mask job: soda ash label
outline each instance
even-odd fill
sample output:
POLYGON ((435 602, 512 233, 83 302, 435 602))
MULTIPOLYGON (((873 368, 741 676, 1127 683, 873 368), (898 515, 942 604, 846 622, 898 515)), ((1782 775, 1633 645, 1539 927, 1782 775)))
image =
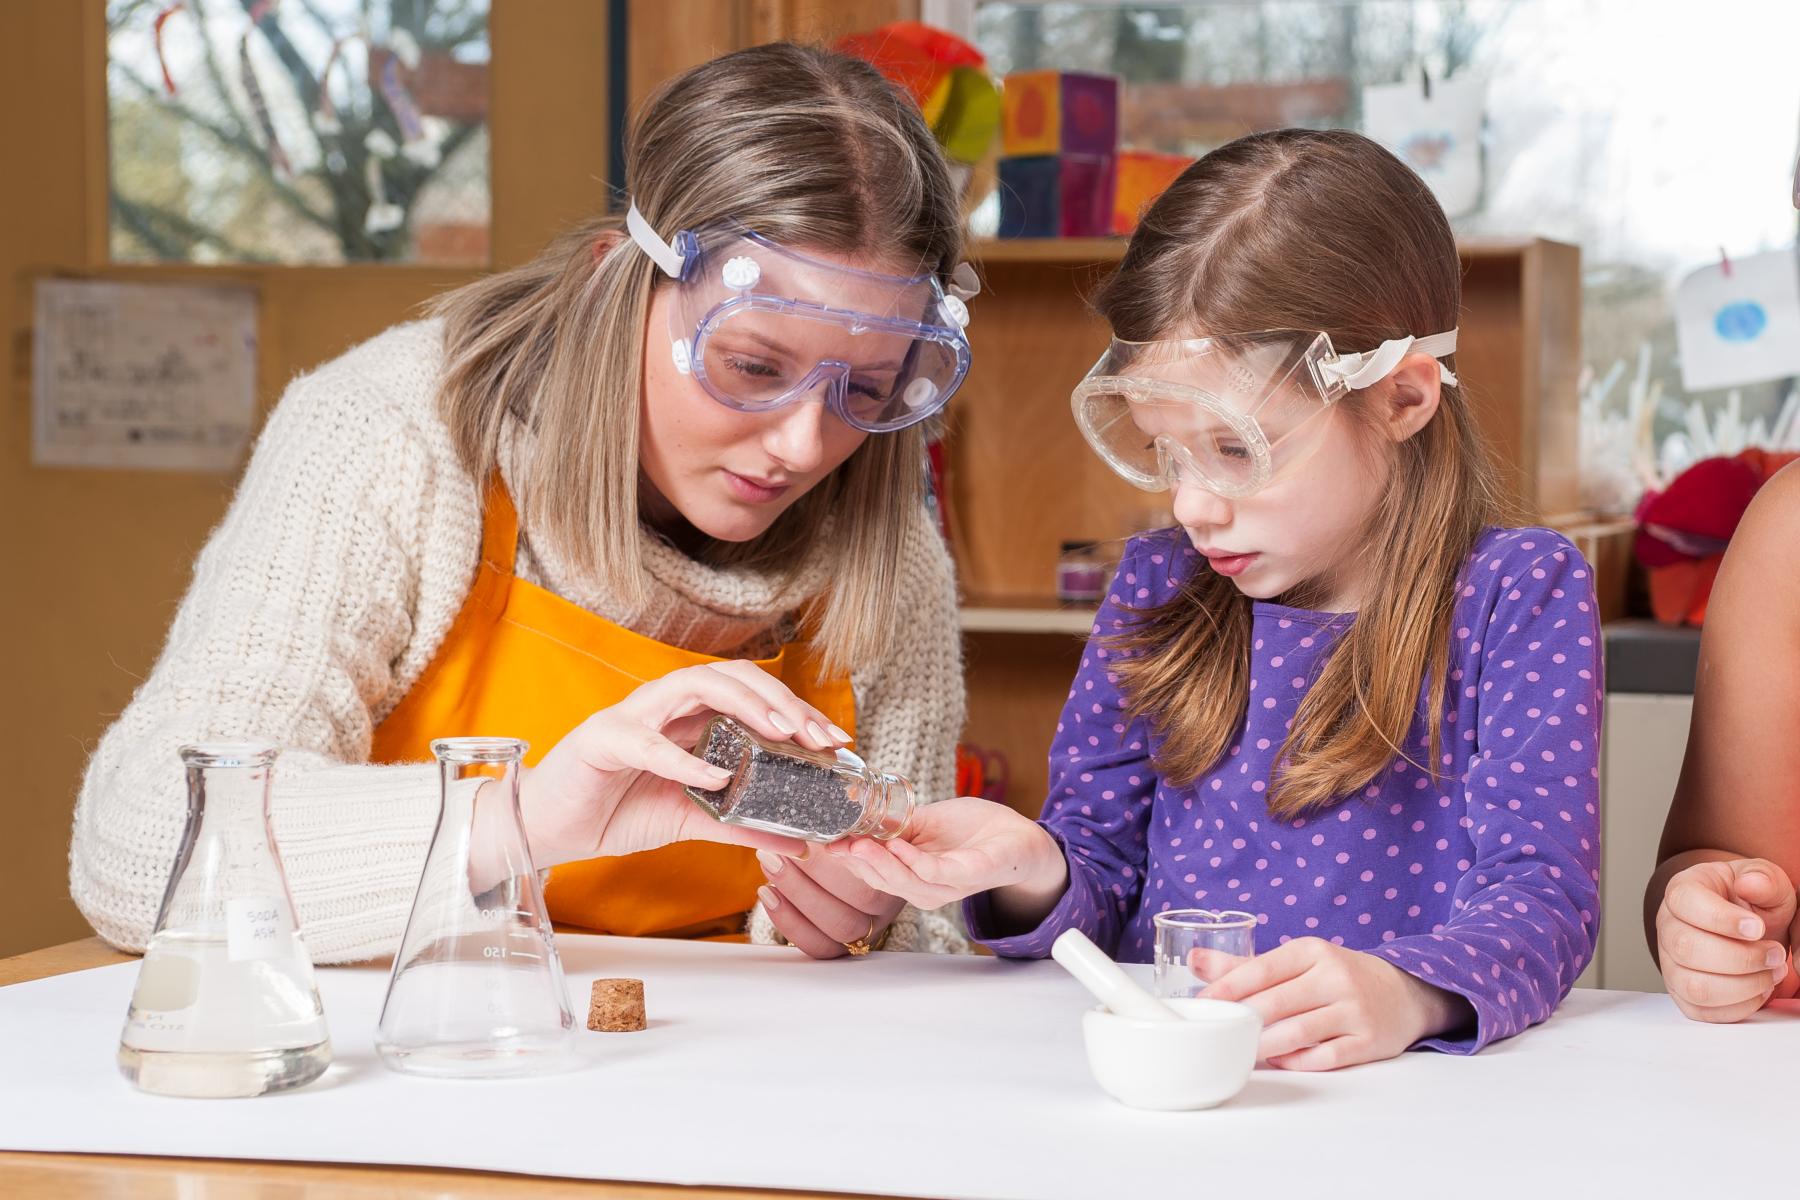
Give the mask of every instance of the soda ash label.
POLYGON ((230 900, 227 904, 227 946, 229 959, 233 962, 274 958, 284 956, 289 949, 288 934, 278 901, 269 897, 245 897, 230 900))

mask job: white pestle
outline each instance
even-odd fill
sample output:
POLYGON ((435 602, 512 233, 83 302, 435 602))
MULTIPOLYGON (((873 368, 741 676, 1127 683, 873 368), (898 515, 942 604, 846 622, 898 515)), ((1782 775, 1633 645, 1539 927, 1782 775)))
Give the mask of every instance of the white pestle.
POLYGON ((1068 929, 1053 942, 1051 956, 1101 1001, 1106 1008, 1118 1015, 1142 1020, 1179 1021, 1183 1019, 1173 1009, 1145 990, 1078 929, 1068 929))

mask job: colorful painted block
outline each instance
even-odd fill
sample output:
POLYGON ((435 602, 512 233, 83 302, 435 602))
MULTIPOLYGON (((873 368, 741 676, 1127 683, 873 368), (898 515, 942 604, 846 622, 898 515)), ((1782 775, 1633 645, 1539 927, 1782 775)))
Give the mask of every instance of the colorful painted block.
POLYGON ((1173 183, 1185 169, 1195 161, 1193 157, 1138 150, 1122 150, 1117 157, 1111 232, 1118 235, 1128 236, 1134 232, 1144 210, 1173 183))
POLYGON ((1105 236, 1109 231, 1113 207, 1113 160, 1108 156, 1053 155, 1002 159, 999 166, 1001 208, 999 234, 1003 238, 1066 237, 1105 236))
POLYGON ((1119 80, 1114 76, 1054 71, 1037 71, 1012 74, 1004 78, 1002 92, 1002 153, 1010 158, 1059 154, 1110 157, 1116 152, 1119 138, 1119 80))

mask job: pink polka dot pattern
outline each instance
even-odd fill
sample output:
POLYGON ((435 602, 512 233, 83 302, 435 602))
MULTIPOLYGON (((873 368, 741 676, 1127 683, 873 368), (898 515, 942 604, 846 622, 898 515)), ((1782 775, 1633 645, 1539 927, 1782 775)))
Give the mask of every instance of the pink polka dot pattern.
MULTIPOLYGON (((1252 692, 1243 727, 1214 768, 1187 787, 1162 781, 1150 763, 1158 743, 1146 720, 1127 722, 1108 658, 1091 638, 1053 744, 1044 826, 1066 850, 1071 884, 1056 908, 1030 933, 999 937, 983 895, 964 906, 972 934, 1003 956, 1040 957, 1062 930, 1077 926, 1122 961, 1150 961, 1153 912, 1180 907, 1234 907, 1258 913, 1260 950, 1309 935, 1378 955, 1410 974, 1467 998, 1478 1018, 1468 1036, 1423 1042, 1423 1046, 1465 1054, 1547 1018, 1593 955, 1598 918, 1598 741, 1602 694, 1600 638, 1589 565, 1562 535, 1536 528, 1484 532, 1457 586, 1440 777, 1421 771, 1427 749, 1424 687, 1407 757, 1331 808, 1289 821, 1269 816, 1266 790, 1291 721, 1316 671, 1354 617, 1256 603, 1252 637, 1252 692)), ((1166 601, 1193 571, 1208 569, 1174 530, 1134 540, 1095 625, 1095 639, 1123 629, 1132 609, 1166 601)))

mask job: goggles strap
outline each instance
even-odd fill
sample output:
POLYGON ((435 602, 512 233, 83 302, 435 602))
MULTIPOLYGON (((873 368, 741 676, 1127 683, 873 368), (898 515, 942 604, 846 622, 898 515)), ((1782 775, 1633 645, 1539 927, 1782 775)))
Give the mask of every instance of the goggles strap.
POLYGON ((629 236, 656 264, 667 275, 678 280, 682 277, 685 257, 677 251, 654 230, 632 201, 626 215, 626 225, 629 236))
POLYGON ((981 290, 981 280, 971 264, 965 261, 958 264, 953 273, 949 284, 945 289, 948 293, 966 301, 978 295, 981 290))
MULTIPOLYGON (((1351 391, 1369 387, 1392 374, 1406 354, 1417 351, 1439 358, 1455 352, 1458 335, 1457 329, 1419 338, 1409 337, 1387 341, 1372 352, 1342 355, 1321 364, 1324 373, 1340 381, 1351 391)), ((1440 377, 1443 384, 1455 386, 1458 381, 1454 373, 1440 363, 1440 377)))

